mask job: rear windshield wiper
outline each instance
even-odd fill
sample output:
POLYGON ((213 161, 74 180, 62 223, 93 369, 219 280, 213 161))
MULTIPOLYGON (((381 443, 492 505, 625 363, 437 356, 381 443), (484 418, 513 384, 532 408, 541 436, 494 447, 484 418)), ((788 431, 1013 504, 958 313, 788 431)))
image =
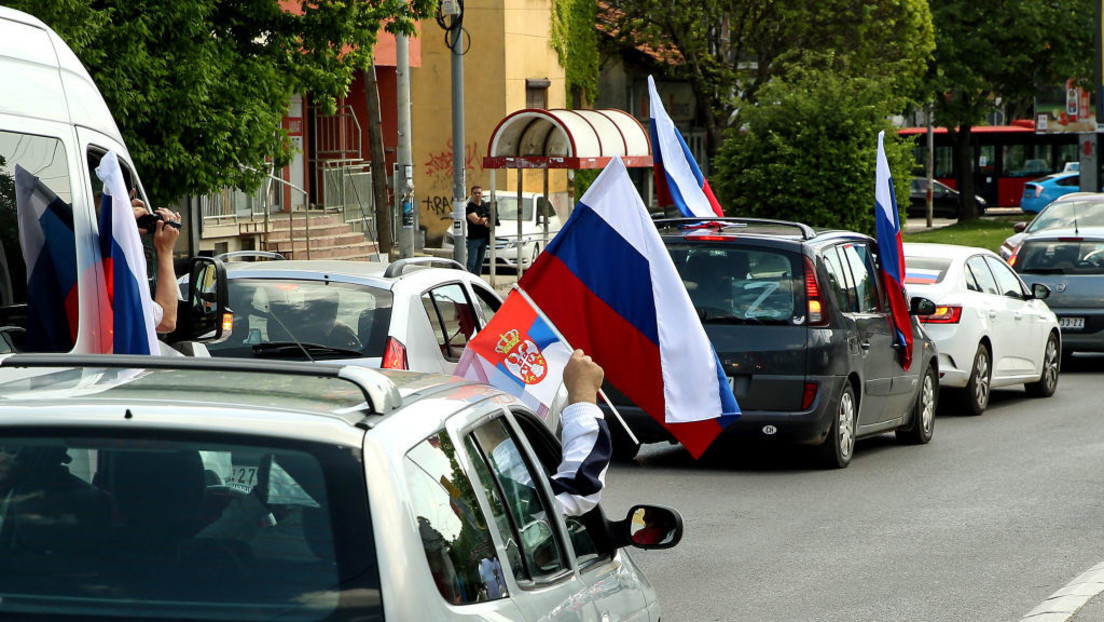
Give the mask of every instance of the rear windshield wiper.
POLYGON ((760 325, 764 323, 762 320, 752 317, 742 317, 731 314, 713 312, 707 309, 698 309, 699 316, 702 321, 719 324, 747 324, 760 325))
POLYGON ((359 351, 306 342, 283 341, 256 344, 251 347, 255 356, 263 358, 268 357, 277 358, 293 356, 299 357, 304 356, 311 358, 316 356, 329 357, 341 357, 356 358, 363 357, 364 353, 359 351))

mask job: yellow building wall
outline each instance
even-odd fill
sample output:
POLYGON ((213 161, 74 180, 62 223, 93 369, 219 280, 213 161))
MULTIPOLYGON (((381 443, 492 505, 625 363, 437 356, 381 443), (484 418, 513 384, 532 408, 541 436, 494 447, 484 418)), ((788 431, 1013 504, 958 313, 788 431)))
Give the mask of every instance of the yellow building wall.
MULTIPOLYGON (((564 108, 567 102, 564 73, 550 42, 552 0, 466 0, 464 20, 466 54, 463 58, 464 86, 466 195, 474 183, 490 191, 491 171, 482 167, 493 131, 505 116, 526 106, 526 79, 549 80, 548 108, 564 108)), ((427 245, 434 245, 451 226, 453 182, 451 51, 446 47, 443 31, 434 20, 421 23, 422 65, 411 70, 412 126, 412 151, 414 167, 414 192, 421 225, 426 231, 427 245)), ((566 200, 567 176, 565 171, 552 171, 549 178, 549 191, 558 210, 566 200)), ((498 170, 494 182, 499 192, 517 193, 516 171, 498 170)), ((523 178, 524 192, 544 192, 543 172, 526 171, 523 178)))

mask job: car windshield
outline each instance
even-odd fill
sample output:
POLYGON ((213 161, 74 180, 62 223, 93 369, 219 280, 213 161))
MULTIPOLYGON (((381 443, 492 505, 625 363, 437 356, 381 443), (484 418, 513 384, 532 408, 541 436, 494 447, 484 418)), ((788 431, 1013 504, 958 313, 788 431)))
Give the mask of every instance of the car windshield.
POLYGON ((238 437, 232 442, 210 436, 158 434, 157 438, 107 435, 103 429, 57 429, 0 438, 0 539, 5 553, 0 557, 0 616, 86 614, 102 619, 304 620, 373 618, 380 615, 374 564, 363 466, 356 452, 327 445, 238 437), (347 592, 377 595, 350 599, 347 592))
POLYGON ((667 246, 693 303, 703 321, 707 323, 795 324, 795 310, 803 307, 796 298, 802 290, 798 281, 803 273, 799 257, 795 254, 775 249, 755 248, 737 244, 686 244, 676 243, 667 246))
POLYGON ((906 271, 904 283, 922 285, 935 284, 943 281, 951 264, 951 259, 911 256, 906 255, 905 261, 906 271))
POLYGON ((1073 200, 1053 203, 1043 210, 1029 225, 1025 230, 1026 233, 1053 228, 1068 228, 1090 226, 1104 226, 1104 201, 1085 201, 1073 200))
MULTIPOLYGON (((516 195, 502 194, 496 194, 496 199, 498 207, 498 216, 500 220, 517 220, 517 199, 516 195)), ((531 199, 527 197, 523 197, 523 206, 522 221, 530 221, 533 217, 533 203, 531 199)))
POLYGON ((384 353, 393 300, 389 290, 369 286, 303 280, 252 279, 229 279, 228 283, 230 307, 233 312, 233 327, 228 339, 207 346, 214 356, 310 359, 369 357, 381 357, 384 353))
POLYGON ((1090 275, 1104 274, 1104 240, 1087 240, 1078 238, 1071 240, 1028 240, 1021 249, 1014 266, 1017 271, 1024 274, 1057 274, 1090 275))

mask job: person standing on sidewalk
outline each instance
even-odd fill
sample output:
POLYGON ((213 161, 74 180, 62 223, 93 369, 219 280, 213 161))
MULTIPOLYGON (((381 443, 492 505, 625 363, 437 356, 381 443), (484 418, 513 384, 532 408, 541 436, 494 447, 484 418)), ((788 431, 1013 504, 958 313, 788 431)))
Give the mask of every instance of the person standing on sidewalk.
POLYGON ((482 187, 474 184, 471 189, 471 197, 466 207, 466 217, 468 221, 468 234, 466 239, 467 253, 467 269, 474 274, 481 275, 482 266, 490 237, 489 221, 490 217, 489 205, 482 202, 482 187))

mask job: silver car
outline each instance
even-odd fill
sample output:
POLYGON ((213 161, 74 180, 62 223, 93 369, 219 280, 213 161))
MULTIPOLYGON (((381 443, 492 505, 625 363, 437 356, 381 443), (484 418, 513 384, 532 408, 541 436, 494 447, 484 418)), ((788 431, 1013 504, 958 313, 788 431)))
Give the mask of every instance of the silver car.
POLYGON ((623 547, 669 548, 681 539, 681 519, 675 510, 658 506, 633 506, 624 520, 609 522, 599 508, 574 519, 557 511, 548 477, 561 461, 559 443, 540 419, 507 394, 453 377, 342 366, 236 359, 50 355, 15 355, 0 359, 0 537, 0 618, 26 620, 88 616, 96 619, 323 620, 659 620, 657 595, 623 547))
POLYGON ((1104 260, 1104 227, 1079 227, 1062 229, 1050 229, 1026 236, 1015 258, 1014 267, 1026 280, 1046 285, 1052 291, 1046 301, 1057 316, 1062 335, 1063 356, 1067 357, 1075 351, 1092 352, 1104 351, 1104 260))
POLYGON ((1018 222, 1013 225, 1014 234, 1005 239, 999 250, 1001 258, 1014 263, 1014 257, 1025 237, 1034 233, 1048 229, 1073 227, 1075 222, 1080 226, 1104 226, 1104 193, 1075 192, 1061 196, 1045 206, 1030 222, 1018 222))

